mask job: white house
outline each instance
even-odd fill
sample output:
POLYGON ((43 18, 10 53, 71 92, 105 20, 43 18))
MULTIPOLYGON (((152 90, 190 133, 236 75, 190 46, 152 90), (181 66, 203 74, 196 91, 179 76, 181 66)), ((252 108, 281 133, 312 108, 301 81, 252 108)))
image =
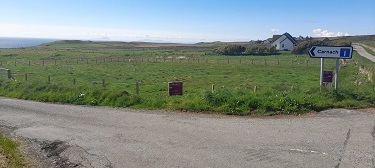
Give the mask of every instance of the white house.
POLYGON ((289 33, 285 33, 282 35, 274 35, 273 37, 273 41, 271 45, 276 47, 277 50, 292 50, 294 46, 298 43, 289 33))

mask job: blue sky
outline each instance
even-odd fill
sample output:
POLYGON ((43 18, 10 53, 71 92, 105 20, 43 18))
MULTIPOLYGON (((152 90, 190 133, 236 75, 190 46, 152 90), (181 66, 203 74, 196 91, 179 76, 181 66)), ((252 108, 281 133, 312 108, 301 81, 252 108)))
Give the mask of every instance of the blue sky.
POLYGON ((148 41, 191 43, 205 41, 248 41, 268 38, 275 34, 281 34, 288 32, 294 36, 334 36, 375 34, 375 0, 315 0, 311 1, 303 0, 184 0, 48 0, 0 0, 0 37, 27 37, 50 38, 92 40, 148 41))

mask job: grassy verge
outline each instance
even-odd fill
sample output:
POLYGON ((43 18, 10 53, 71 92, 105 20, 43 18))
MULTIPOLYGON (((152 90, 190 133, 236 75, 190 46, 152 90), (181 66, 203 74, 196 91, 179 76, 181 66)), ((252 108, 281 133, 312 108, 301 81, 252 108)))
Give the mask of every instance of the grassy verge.
POLYGON ((24 158, 20 152, 18 148, 19 147, 19 143, 13 141, 3 136, 4 135, 0 133, 0 156, 4 156, 2 157, 0 157, 0 163, 3 163, 5 167, 18 168, 26 167, 25 161, 24 158))
POLYGON ((367 47, 362 46, 365 50, 365 51, 374 56, 375 56, 375 52, 371 49, 367 47))

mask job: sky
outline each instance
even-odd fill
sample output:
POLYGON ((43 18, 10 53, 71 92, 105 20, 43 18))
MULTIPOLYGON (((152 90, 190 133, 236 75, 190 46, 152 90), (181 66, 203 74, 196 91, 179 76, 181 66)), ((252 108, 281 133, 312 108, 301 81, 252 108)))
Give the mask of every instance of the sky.
POLYGON ((301 36, 324 37, 364 35, 375 34, 375 0, 0 0, 0 37, 20 37, 87 40, 138 41, 189 43, 220 41, 239 41, 262 40, 287 32, 296 37, 301 36))

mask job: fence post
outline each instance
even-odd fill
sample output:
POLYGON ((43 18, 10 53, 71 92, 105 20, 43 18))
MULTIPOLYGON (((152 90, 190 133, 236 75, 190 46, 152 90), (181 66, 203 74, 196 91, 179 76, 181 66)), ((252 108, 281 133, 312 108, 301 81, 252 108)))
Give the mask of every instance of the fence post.
POLYGON ((105 79, 102 79, 102 86, 105 87, 105 79))
POLYGON ((12 79, 11 72, 8 68, 7 73, 8 79, 12 79))
POLYGON ((257 86, 254 86, 254 92, 257 92, 257 88, 258 90, 257 86))
POLYGON ((50 83, 50 75, 48 75, 48 83, 50 83))
POLYGON ((215 84, 214 85, 213 83, 211 88, 213 93, 215 90, 215 84))

